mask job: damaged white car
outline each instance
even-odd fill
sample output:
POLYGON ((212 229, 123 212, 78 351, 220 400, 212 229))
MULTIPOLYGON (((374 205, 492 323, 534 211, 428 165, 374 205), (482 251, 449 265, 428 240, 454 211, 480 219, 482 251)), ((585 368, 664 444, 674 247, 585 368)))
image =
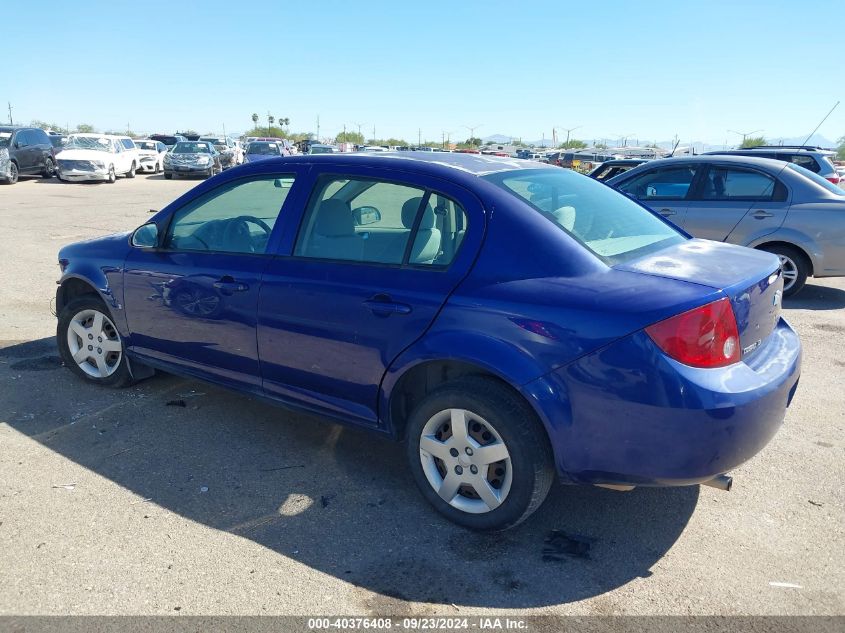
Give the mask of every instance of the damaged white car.
POLYGON ((134 179, 137 159, 136 152, 127 150, 116 136, 89 133, 71 134, 64 149, 57 157, 57 175, 60 181, 100 181, 115 182, 118 174, 134 179))
POLYGON ((144 139, 134 141, 140 157, 140 171, 158 173, 163 170, 163 164, 164 156, 168 150, 167 146, 160 141, 144 139))

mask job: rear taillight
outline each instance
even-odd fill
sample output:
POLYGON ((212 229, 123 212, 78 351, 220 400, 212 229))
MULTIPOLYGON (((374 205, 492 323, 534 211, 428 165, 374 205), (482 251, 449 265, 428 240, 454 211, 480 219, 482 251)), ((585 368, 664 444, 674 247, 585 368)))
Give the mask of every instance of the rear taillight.
POLYGON ((647 327, 646 331, 655 343, 670 357, 684 364, 695 367, 708 368, 724 367, 740 360, 739 338, 736 320, 729 299, 725 298, 683 313, 647 327))
POLYGON ((830 176, 825 178, 827 179, 827 180, 834 184, 839 184, 841 180, 842 179, 838 176, 830 176))

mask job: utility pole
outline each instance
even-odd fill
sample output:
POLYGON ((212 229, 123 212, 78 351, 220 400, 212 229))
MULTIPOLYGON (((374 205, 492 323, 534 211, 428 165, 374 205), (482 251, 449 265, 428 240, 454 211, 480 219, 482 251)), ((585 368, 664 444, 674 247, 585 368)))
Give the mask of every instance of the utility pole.
POLYGON ((12 107, 10 102, 8 102, 9 120, 9 125, 13 125, 12 111, 12 107))
MULTIPOLYGON (((475 129, 476 129, 482 126, 482 124, 476 124, 478 125, 471 126, 467 126, 465 125, 460 127, 470 130, 470 140, 472 140, 476 137, 474 135, 475 129)), ((474 143, 471 144, 474 146, 474 143)))
POLYGON ((572 131, 576 130, 581 128, 583 126, 575 126, 577 127, 569 128, 561 128, 561 129, 566 131, 567 133, 566 138, 565 145, 568 145, 570 139, 570 135, 572 131))
POLYGON ((741 136, 742 138, 742 143, 744 144, 746 140, 747 137, 753 134, 763 131, 758 129, 753 131, 747 132, 740 132, 732 130, 727 130, 728 132, 736 134, 741 136))
POLYGON ((373 126, 373 134, 372 139, 375 144, 376 138, 376 128, 374 124, 373 126))
POLYGON ((421 128, 418 128, 418 147, 421 146, 421 128))
POLYGON ((317 131, 317 140, 319 143, 320 139, 320 118, 318 113, 316 121, 317 131))

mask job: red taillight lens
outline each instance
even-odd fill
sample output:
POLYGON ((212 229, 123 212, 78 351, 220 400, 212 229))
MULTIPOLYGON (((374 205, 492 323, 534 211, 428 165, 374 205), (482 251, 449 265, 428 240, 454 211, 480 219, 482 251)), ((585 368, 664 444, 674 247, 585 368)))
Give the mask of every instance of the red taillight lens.
POLYGON ((832 177, 827 177, 827 180, 834 184, 839 184, 841 180, 842 179, 838 176, 830 176, 832 177))
POLYGON ((646 332, 665 353, 681 363, 695 367, 706 368, 724 367, 740 360, 739 338, 736 320, 729 299, 724 298, 657 323, 646 328, 646 332))

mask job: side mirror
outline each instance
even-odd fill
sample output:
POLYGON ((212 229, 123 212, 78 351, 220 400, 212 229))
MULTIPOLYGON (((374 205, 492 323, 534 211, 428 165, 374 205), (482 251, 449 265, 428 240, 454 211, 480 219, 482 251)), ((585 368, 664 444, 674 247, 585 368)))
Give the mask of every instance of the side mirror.
POLYGON ((155 223, 150 222, 136 229, 131 238, 131 243, 133 247, 142 248, 156 248, 158 245, 158 229, 155 223))
POLYGON ((373 224, 379 222, 381 219, 381 213, 377 208, 370 206, 362 206, 353 210, 353 217, 356 226, 363 226, 373 224))

